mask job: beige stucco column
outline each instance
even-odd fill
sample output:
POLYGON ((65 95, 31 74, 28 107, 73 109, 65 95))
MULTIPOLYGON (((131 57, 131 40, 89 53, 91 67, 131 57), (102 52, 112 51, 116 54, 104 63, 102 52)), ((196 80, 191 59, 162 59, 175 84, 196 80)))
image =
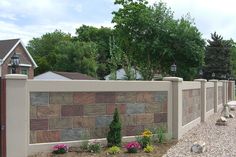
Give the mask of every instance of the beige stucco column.
POLYGON ((229 82, 231 85, 231 97, 232 101, 235 100, 235 81, 229 81, 229 82))
POLYGON ((205 122, 206 120, 206 80, 204 79, 195 79, 194 81, 202 82, 201 83, 201 93, 200 91, 201 95, 201 122, 205 122))
POLYGON ((222 93, 223 97, 223 102, 222 100, 223 104, 223 105, 227 103, 228 102, 227 93, 228 93, 227 90, 227 82, 229 81, 225 80, 221 80, 221 81, 223 84, 223 89, 222 93))
POLYGON ((27 100, 26 83, 27 77, 26 75, 14 74, 8 74, 10 75, 6 75, 6 125, 6 131, 7 153, 7 157, 27 157, 28 135, 28 115, 27 100))
POLYGON ((213 82, 214 84, 214 113, 217 113, 218 99, 218 80, 212 79, 214 80, 209 80, 209 82, 213 82))
POLYGON ((173 138, 179 139, 182 135, 182 130, 181 132, 182 124, 182 85, 183 80, 182 78, 174 77, 166 77, 162 79, 165 81, 171 81, 172 83, 172 117, 172 134, 173 138))

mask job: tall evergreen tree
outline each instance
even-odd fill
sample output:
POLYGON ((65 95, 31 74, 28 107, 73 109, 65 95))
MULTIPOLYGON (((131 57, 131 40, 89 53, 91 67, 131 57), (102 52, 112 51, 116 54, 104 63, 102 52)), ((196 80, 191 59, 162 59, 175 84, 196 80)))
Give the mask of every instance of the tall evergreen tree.
POLYGON ((113 116, 113 120, 110 125, 109 127, 110 129, 107 136, 107 144, 109 147, 114 146, 121 146, 122 137, 121 132, 121 123, 120 121, 118 109, 116 108, 113 116))
POLYGON ((219 79, 226 79, 225 76, 230 75, 232 70, 231 67, 231 47, 231 42, 226 40, 223 40, 223 37, 219 35, 218 36, 216 32, 212 34, 211 35, 212 40, 208 40, 208 44, 206 48, 205 61, 204 76, 206 79, 210 79, 214 78, 219 79), (213 74, 214 72, 215 76, 211 74, 213 74))

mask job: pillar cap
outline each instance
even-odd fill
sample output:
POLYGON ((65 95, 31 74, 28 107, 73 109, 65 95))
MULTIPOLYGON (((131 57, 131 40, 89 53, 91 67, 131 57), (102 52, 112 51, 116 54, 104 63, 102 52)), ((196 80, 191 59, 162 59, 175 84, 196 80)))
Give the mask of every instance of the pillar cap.
POLYGON ((165 77, 164 76, 163 81, 167 81, 178 82, 183 82, 183 78, 175 77, 165 77))
POLYGON ((220 82, 228 82, 228 80, 220 80, 220 82))
POLYGON ((5 78, 8 80, 27 80, 28 78, 28 76, 27 75, 19 74, 8 74, 4 76, 6 77, 5 78))

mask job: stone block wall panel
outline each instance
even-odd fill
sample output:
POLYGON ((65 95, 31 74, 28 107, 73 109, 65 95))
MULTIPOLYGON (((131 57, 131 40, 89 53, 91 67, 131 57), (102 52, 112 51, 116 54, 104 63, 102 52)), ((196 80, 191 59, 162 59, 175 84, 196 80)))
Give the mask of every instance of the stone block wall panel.
POLYGON ((218 88, 218 105, 222 104, 223 102, 223 87, 221 86, 219 87, 218 88))
POLYGON ((206 99, 207 97, 206 102, 206 110, 207 112, 214 108, 214 88, 212 87, 208 88, 206 90, 206 99))
POLYGON ((200 93, 200 89, 190 89, 188 90, 183 90, 182 97, 183 104, 182 111, 182 124, 183 126, 199 117, 200 117, 200 108, 201 100, 200 93))
POLYGON ((142 91, 144 92, 31 92, 30 95, 30 137, 30 143, 61 142, 66 141, 83 140, 83 135, 89 136, 89 138, 106 138, 109 126, 113 118, 113 114, 116 108, 118 108, 122 125, 122 135, 125 136, 131 135, 133 136, 141 133, 146 128, 153 129, 162 126, 167 127, 167 97, 168 93, 164 91, 150 92, 142 91))

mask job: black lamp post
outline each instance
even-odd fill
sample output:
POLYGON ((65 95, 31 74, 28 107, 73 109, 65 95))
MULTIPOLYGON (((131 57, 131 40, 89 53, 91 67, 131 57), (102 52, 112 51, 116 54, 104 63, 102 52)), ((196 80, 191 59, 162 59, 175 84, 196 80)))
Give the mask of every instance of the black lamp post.
POLYGON ((212 75, 212 79, 216 78, 215 77, 215 73, 213 71, 212 75))
POLYGON ((203 70, 201 68, 199 71, 199 78, 202 78, 203 76, 203 70))
POLYGON ((15 74, 16 73, 16 69, 19 65, 20 61, 19 57, 15 52, 11 58, 11 64, 12 70, 12 74, 15 74))
POLYGON ((174 76, 175 76, 177 69, 177 67, 175 63, 174 63, 171 65, 171 69, 170 69, 173 75, 174 76))

